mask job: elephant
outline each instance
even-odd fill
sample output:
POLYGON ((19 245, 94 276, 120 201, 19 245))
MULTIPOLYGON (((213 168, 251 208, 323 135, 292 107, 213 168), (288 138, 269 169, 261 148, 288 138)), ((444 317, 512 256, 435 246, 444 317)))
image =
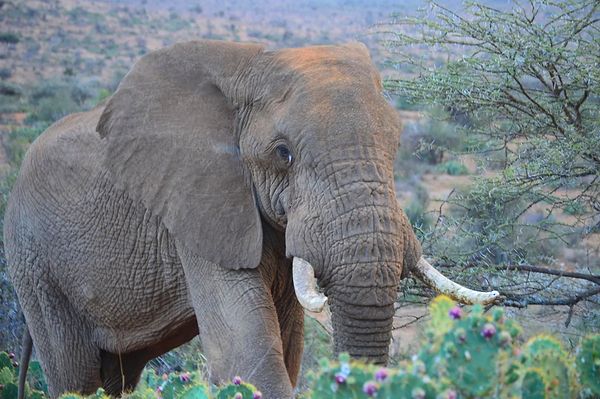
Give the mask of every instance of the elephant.
POLYGON ((259 44, 193 40, 151 52, 136 62, 110 98, 92 110, 67 116, 47 129, 29 148, 7 205, 4 235, 9 272, 26 321, 21 379, 25 376, 32 344, 46 374, 51 398, 71 390, 87 394, 102 386, 112 396, 134 389, 147 362, 199 335, 212 382, 224 382, 236 375, 255 384, 269 398, 293 398, 303 350, 303 306, 316 312, 327 302, 331 312, 334 350, 383 365, 387 362, 399 281, 410 272, 436 289, 467 303, 496 301, 498 292, 474 292, 443 277, 422 256, 420 244, 396 198, 393 169, 401 128, 400 118, 383 96, 381 79, 364 43, 270 50, 259 44))

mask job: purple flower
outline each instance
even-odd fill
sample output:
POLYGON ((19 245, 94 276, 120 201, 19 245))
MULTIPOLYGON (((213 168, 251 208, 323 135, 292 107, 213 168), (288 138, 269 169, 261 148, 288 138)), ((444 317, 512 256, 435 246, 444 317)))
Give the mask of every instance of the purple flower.
POLYGON ((486 339, 490 339, 495 335, 496 331, 496 329, 494 325, 490 323, 486 323, 481 331, 481 335, 486 339))
POLYGON ((387 369, 385 368, 380 368, 375 374, 375 380, 381 382, 382 382, 387 378, 389 374, 387 369))
POLYGON ((455 320, 461 319, 462 315, 462 309, 458 306, 456 306, 451 309, 450 309, 449 313, 448 313, 451 318, 455 320))
POLYGON ((10 359, 14 359, 15 358, 15 354, 12 352, 11 351, 8 355, 10 359))
POLYGON ((374 381, 367 381, 363 386, 363 392, 369 396, 372 397, 374 397, 377 393, 378 388, 374 381))
POLYGON ((456 391, 452 390, 449 390, 448 392, 447 390, 446 397, 444 398, 449 399, 457 399, 457 395, 456 391))
POLYGON ((232 383, 235 385, 240 385, 242 384, 242 380, 241 377, 237 376, 235 376, 234 378, 233 376, 232 383))
POLYGON ((255 391, 253 394, 253 399, 262 399, 262 393, 259 391, 255 391))
POLYGON ((243 397, 242 393, 238 392, 234 395, 234 399, 243 399, 243 397))
POLYGON ((186 373, 188 372, 181 374, 179 377, 181 382, 186 383, 191 381, 191 377, 190 373, 186 373))
POLYGON ((334 377, 335 382, 338 384, 345 384, 346 382, 346 375, 345 375, 342 373, 336 373, 334 377))

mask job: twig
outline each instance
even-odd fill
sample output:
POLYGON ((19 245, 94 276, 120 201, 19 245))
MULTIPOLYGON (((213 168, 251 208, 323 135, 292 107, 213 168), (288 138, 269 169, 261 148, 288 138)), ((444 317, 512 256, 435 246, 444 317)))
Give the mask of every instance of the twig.
POLYGON ((596 288, 585 291, 575 296, 556 300, 538 299, 535 298, 531 299, 516 300, 512 299, 507 299, 503 302, 503 306, 520 308, 524 308, 530 305, 559 306, 569 306, 571 307, 584 300, 593 296, 600 294, 600 287, 596 287, 596 288))

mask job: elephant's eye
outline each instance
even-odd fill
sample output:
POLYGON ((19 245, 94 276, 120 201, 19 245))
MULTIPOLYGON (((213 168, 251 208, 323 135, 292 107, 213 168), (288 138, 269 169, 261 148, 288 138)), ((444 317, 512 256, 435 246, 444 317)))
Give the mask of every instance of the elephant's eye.
POLYGON ((293 157, 288 147, 284 145, 278 145, 275 149, 277 156, 281 158, 288 166, 292 164, 293 160, 293 157))

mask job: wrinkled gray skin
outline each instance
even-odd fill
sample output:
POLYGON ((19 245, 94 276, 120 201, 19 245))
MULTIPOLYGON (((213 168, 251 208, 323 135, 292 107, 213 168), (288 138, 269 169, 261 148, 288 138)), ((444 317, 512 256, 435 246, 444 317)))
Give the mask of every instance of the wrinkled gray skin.
POLYGON ((296 299, 291 279, 291 256, 309 260, 331 306, 335 349, 379 363, 386 363, 397 289, 403 270, 414 266, 420 256, 420 246, 396 200, 392 169, 400 131, 400 120, 382 96, 380 79, 364 45, 327 46, 266 52, 261 46, 207 41, 181 43, 145 56, 133 67, 109 102, 87 112, 68 116, 50 127, 30 148, 10 198, 4 230, 9 268, 33 341, 48 380, 52 398, 66 391, 92 392, 101 385, 112 395, 134 387, 146 362, 200 334, 213 381, 222 381, 238 375, 258 386, 268 398, 290 398, 298 376, 303 346, 303 311, 296 299), (291 165, 281 148, 285 144, 293 155, 291 165))

